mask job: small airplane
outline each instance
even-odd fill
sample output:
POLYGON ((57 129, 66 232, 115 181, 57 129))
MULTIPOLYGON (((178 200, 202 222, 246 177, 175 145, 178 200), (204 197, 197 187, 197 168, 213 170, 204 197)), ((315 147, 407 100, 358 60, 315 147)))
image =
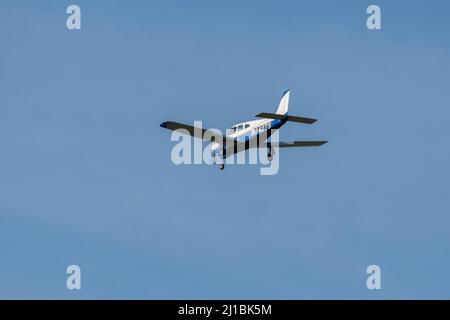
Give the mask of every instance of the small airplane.
POLYGON ((287 143, 285 142, 272 142, 268 140, 274 131, 279 129, 288 122, 293 122, 305 124, 312 124, 318 120, 314 119, 288 115, 288 111, 290 90, 286 90, 283 94, 280 102, 278 108, 275 113, 259 113, 255 117, 263 119, 249 121, 236 124, 228 129, 225 136, 218 134, 209 135, 205 134, 208 130, 180 123, 169 121, 161 123, 161 127, 171 130, 182 130, 190 135, 207 141, 212 142, 211 151, 212 157, 216 159, 215 163, 219 165, 219 169, 223 170, 225 166, 223 160, 236 153, 253 148, 267 148, 267 155, 270 162, 273 159, 274 149, 279 148, 302 147, 312 147, 321 146, 329 141, 295 141, 287 143))

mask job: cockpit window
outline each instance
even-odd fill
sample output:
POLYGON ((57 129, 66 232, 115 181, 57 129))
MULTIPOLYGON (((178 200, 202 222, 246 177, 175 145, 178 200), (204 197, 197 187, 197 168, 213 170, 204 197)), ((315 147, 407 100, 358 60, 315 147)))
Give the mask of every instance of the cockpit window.
POLYGON ((238 125, 231 128, 227 130, 228 133, 226 134, 232 134, 240 131, 244 129, 244 127, 247 128, 251 125, 247 124, 240 124, 242 125, 238 125))

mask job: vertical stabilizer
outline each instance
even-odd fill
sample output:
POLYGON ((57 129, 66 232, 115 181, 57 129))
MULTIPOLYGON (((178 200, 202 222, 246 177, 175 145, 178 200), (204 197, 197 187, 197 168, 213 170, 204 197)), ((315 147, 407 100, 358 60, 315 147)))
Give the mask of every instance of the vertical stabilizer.
POLYGON ((288 112, 289 98, 290 94, 290 90, 288 90, 284 92, 277 110, 275 114, 286 115, 288 112))

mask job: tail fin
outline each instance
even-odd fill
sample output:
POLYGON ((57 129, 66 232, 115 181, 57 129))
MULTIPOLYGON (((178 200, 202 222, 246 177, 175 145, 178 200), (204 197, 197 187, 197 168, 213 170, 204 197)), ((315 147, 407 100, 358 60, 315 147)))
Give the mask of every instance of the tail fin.
POLYGON ((288 113, 289 98, 290 94, 290 90, 288 90, 284 92, 276 113, 276 114, 285 115, 288 113))

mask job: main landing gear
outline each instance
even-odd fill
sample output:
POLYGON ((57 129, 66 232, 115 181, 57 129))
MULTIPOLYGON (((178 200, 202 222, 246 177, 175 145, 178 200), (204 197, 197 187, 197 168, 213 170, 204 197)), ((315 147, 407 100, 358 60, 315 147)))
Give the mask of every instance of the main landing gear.
POLYGON ((275 152, 272 148, 268 148, 267 151, 267 157, 269 161, 272 161, 273 160, 273 156, 275 153, 275 152))
POLYGON ((219 164, 219 170, 222 170, 220 171, 224 170, 225 166, 225 164, 219 164))

